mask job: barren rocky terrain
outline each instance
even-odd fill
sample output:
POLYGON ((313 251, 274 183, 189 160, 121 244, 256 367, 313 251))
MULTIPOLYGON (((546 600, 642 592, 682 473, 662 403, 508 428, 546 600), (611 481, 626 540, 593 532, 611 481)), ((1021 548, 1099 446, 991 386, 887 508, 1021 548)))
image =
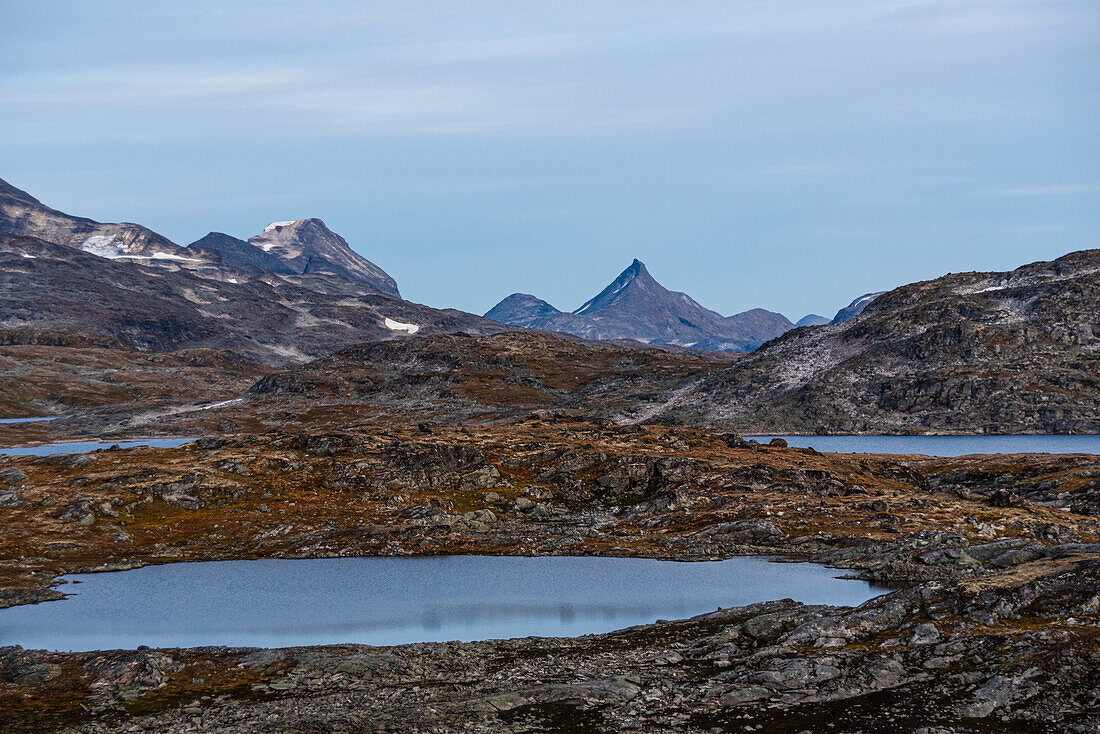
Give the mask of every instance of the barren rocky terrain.
POLYGON ((749 359, 685 385, 662 404, 642 409, 636 415, 699 424, 728 424, 745 431, 815 433, 957 432, 962 433, 1100 433, 1100 250, 1086 250, 1002 273, 962 273, 904 286, 876 297, 859 316, 841 323, 795 329, 765 345, 749 359))
POLYGON ((176 449, 127 449, 72 456, 5 459, 0 564, 6 605, 57 597, 65 590, 49 584, 56 574, 186 560, 458 553, 620 555, 697 560, 763 553, 826 563, 903 589, 852 610, 773 602, 593 637, 371 648, 348 646, 267 651, 216 649, 57 654, 6 648, 0 656, 8 731, 69 727, 89 731, 287 730, 408 731, 745 731, 809 731, 822 711, 836 712, 834 731, 915 731, 920 723, 958 731, 1094 731, 1097 721, 1097 561, 1100 522, 1088 505, 1065 510, 1066 496, 1084 491, 1097 460, 1090 456, 961 457, 956 459, 827 454, 748 442, 731 435, 664 426, 634 427, 577 421, 559 410, 508 423, 444 426, 358 425, 335 430, 279 430, 247 436, 203 439, 176 449), (1028 495, 1037 486, 1060 489, 1058 503, 1028 495))

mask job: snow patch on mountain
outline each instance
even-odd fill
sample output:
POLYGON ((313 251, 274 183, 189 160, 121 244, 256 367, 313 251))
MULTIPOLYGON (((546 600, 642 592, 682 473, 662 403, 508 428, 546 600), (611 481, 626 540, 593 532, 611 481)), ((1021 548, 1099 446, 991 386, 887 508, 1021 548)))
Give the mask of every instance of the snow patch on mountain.
POLYGON ((405 323, 394 320, 387 317, 384 321, 386 327, 393 331, 402 331, 410 334, 414 334, 420 329, 419 325, 409 323, 405 323))
POLYGON ((80 249, 91 254, 108 259, 117 259, 129 254, 129 253, 121 243, 117 243, 115 235, 95 235, 87 238, 81 244, 80 249))
POLYGON ((115 235, 95 235, 87 238, 81 244, 80 249, 91 254, 107 259, 148 260, 168 260, 188 262, 200 262, 199 258, 187 258, 177 254, 162 252, 154 252, 149 255, 137 255, 131 254, 125 245, 118 241, 115 235))

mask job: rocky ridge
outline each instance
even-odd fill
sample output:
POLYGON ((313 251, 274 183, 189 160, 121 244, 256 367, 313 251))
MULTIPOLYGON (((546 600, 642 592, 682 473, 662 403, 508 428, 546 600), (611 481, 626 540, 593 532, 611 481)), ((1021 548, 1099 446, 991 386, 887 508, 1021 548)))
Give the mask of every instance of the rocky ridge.
POLYGON ((936 432, 981 433, 1100 433, 1100 250, 1086 250, 1003 273, 962 273, 901 287, 875 298, 858 317, 833 325, 796 329, 770 342, 747 359, 680 387, 662 404, 623 414, 623 419, 657 419, 730 426, 748 432, 849 433, 936 432))

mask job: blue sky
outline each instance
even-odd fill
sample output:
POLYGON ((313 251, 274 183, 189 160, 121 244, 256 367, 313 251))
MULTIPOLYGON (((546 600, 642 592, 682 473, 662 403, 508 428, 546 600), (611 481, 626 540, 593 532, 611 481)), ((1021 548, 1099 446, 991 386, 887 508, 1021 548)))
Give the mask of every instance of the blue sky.
POLYGON ((797 318, 811 311, 830 315, 857 295, 953 271, 1004 269, 1100 244, 1100 4, 1094 0, 608 1, 324 2, 0 2, 0 177, 65 211, 107 221, 138 221, 184 245, 214 229, 247 238, 275 220, 317 216, 393 275, 408 299, 482 313, 512 291, 534 292, 564 310, 578 307, 638 256, 659 281, 725 314, 760 306, 797 318))

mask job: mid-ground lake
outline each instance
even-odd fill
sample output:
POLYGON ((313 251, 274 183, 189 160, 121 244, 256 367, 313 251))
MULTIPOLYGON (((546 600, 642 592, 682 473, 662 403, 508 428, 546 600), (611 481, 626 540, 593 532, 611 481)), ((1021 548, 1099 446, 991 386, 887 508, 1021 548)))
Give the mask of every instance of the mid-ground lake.
MULTIPOLYGON (((971 454, 1019 453, 1100 454, 1100 435, 1021 435, 923 436, 842 435, 826 436, 799 435, 795 436, 779 436, 795 447, 812 447, 822 452, 920 454, 935 456, 958 456, 971 454)), ((156 447, 176 447, 194 440, 195 436, 179 438, 154 438, 108 441, 91 440, 51 443, 32 446, 0 447, 0 455, 22 455, 45 456, 59 454, 86 453, 111 447, 130 448, 147 446, 156 447)), ((752 436, 765 444, 776 436, 752 436)), ((9 422, 24 421, 24 419, 5 419, 9 422)))
POLYGON ((6 418, 0 419, 0 426, 7 425, 46 422, 56 420, 59 416, 48 416, 46 417, 12 418, 6 418))
POLYGON ((185 443, 195 440, 192 436, 184 438, 154 438, 127 440, 107 441, 92 440, 88 441, 74 441, 15 447, 0 447, 0 455, 19 456, 46 456, 62 454, 88 453, 93 451, 110 448, 117 445, 121 448, 149 447, 177 447, 185 443))
POLYGON ((835 578, 841 572, 808 563, 779 563, 751 556, 715 562, 677 562, 635 558, 446 556, 440 557, 230 561, 170 564, 119 572, 70 576, 62 590, 75 595, 64 600, 0 610, 0 644, 67 651, 220 645, 270 647, 346 643, 382 645, 427 641, 476 640, 534 636, 571 636, 604 632, 663 619, 684 618, 726 607, 789 597, 810 604, 857 605, 884 591, 863 581, 835 578))
MULTIPOLYGON (((1100 454, 1100 435, 998 435, 950 436, 888 436, 876 435, 788 436, 779 436, 795 447, 812 447, 821 452, 861 453, 922 454, 932 456, 959 456, 972 454, 1021 453, 1100 454)), ((754 437, 765 444, 776 436, 754 437)))

